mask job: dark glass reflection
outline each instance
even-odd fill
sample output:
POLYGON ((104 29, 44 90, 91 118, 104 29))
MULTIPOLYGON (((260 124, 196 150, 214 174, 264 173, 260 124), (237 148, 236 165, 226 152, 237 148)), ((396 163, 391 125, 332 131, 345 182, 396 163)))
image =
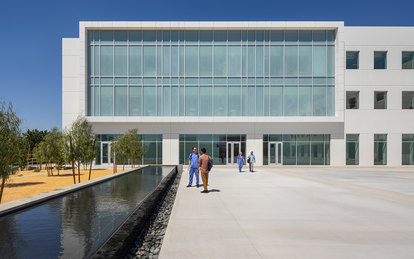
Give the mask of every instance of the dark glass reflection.
POLYGON ((37 206, 18 212, 0 218, 0 254, 2 258, 84 258, 93 255, 96 251, 126 219, 134 210, 137 206, 161 181, 174 167, 148 167, 69 194, 46 202, 37 206))

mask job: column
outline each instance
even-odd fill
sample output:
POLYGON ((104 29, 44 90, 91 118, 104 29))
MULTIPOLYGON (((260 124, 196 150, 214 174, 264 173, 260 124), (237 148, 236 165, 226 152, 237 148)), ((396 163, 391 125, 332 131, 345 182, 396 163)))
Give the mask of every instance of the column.
POLYGON ((178 165, 179 163, 179 134, 177 134, 165 133, 164 135, 163 133, 162 146, 163 146, 162 155, 163 164, 166 165, 178 165))
POLYGON ((246 138, 246 158, 250 153, 250 151, 253 151, 255 156, 256 156, 256 165, 258 166, 262 166, 263 164, 263 135, 261 134, 247 134, 246 138))

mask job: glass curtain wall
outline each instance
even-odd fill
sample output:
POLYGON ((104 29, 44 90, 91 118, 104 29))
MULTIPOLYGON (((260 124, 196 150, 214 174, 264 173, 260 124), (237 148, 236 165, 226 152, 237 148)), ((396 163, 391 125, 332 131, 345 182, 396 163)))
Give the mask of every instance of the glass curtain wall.
POLYGON ((269 142, 283 142, 283 165, 330 165, 330 135, 310 135, 306 134, 296 135, 283 135, 263 135, 263 165, 269 165, 269 149, 268 151, 269 142))
POLYGON ((124 31, 88 31, 88 116, 334 116, 334 92, 335 30, 277 30, 269 31, 257 30, 229 31, 225 30, 209 31, 124 31))
POLYGON ((179 140, 180 164, 188 164, 188 158, 194 146, 198 149, 199 153, 202 147, 206 148, 207 152, 213 159, 215 165, 226 165, 227 145, 228 142, 240 142, 241 151, 245 156, 246 142, 246 135, 212 135, 210 134, 196 135, 183 134, 179 136, 179 140))
POLYGON ((402 134, 402 165, 414 165, 414 134, 402 134))
POLYGON ((346 165, 359 165, 359 134, 347 134, 346 137, 346 165))
MULTIPOLYGON (((162 164, 162 134, 144 134, 140 136, 141 140, 147 151, 146 152, 141 159, 141 164, 162 164)), ((101 142, 109 142, 116 141, 116 139, 122 135, 118 134, 101 134, 96 136, 97 138, 97 146, 98 150, 95 162, 97 165, 101 164, 101 155, 107 156, 101 153, 101 142)), ((121 165, 123 162, 121 158, 117 159, 117 164, 121 165)), ((129 159, 125 164, 130 164, 129 159)), ((135 164, 139 163, 135 160, 135 164)))
POLYGON ((374 134, 374 165, 387 165, 387 134, 374 134))

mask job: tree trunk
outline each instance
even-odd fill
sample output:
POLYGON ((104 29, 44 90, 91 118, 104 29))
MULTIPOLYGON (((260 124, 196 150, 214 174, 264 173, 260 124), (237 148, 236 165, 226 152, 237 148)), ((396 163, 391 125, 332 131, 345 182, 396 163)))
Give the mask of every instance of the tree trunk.
POLYGON ((72 160, 71 158, 72 167, 73 179, 75 185, 76 183, 75 173, 74 158, 73 153, 72 140, 71 136, 69 136, 70 144, 70 152, 71 156, 72 160))
POLYGON ((0 205, 1 203, 2 197, 5 184, 5 182, 6 178, 4 177, 2 177, 2 181, 0 193, 0 205))
POLYGON ((81 181, 80 176, 81 164, 79 161, 78 166, 78 183, 82 182, 81 181))
POLYGON ((134 168, 134 160, 131 156, 131 168, 134 168))
POLYGON ((125 171, 125 158, 123 158, 123 171, 125 171))
POLYGON ((57 171, 59 177, 60 175, 60 163, 57 163, 57 171))
MULTIPOLYGON (((93 157, 90 163, 89 176, 88 180, 90 180, 91 176, 92 164, 94 159, 93 157)), ((95 150, 96 141, 96 137, 93 142, 92 150, 95 150)))
POLYGON ((26 171, 27 170, 29 170, 29 163, 30 149, 30 143, 28 146, 27 161, 26 171))
POLYGON ((50 171, 50 172, 53 177, 53 166, 51 161, 49 161, 50 171))

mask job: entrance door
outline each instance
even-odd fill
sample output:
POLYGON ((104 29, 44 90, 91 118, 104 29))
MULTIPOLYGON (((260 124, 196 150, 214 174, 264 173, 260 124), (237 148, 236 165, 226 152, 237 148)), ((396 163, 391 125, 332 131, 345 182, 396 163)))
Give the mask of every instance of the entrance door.
POLYGON ((268 152, 269 160, 269 165, 282 165, 283 163, 283 143, 281 142, 269 142, 268 152))
POLYGON ((241 150, 241 143, 239 142, 227 142, 227 165, 232 165, 237 164, 238 155, 241 150))
POLYGON ((107 165, 112 164, 111 146, 111 142, 101 142, 101 164, 103 165, 107 165))

